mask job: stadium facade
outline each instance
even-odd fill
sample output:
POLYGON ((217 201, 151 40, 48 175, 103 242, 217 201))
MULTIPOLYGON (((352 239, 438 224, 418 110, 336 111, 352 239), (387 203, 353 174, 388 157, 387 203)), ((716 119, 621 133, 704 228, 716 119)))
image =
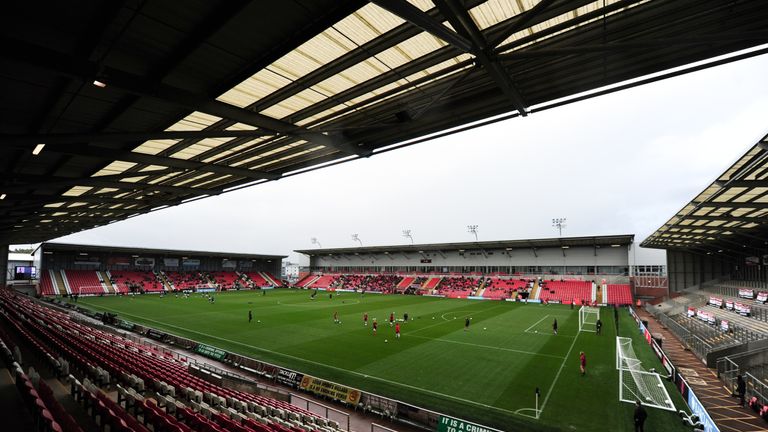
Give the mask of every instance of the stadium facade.
POLYGON ((426 244, 301 250, 294 251, 309 256, 309 265, 303 272, 398 273, 489 274, 561 276, 570 279, 596 280, 609 278, 611 282, 626 282, 631 274, 630 257, 634 236, 630 235, 602 236, 473 242, 426 244))

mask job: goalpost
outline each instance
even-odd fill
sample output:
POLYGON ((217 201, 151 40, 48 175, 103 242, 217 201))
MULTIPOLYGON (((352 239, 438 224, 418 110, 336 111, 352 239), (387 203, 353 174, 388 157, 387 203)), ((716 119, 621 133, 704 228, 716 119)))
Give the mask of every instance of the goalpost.
POLYGON ((617 337, 616 348, 616 367, 619 372, 619 401, 633 403, 638 400, 646 406, 675 412, 675 408, 659 374, 645 371, 634 352, 631 338, 617 337))
POLYGON ((596 332, 596 323, 600 316, 600 309, 596 307, 582 306, 579 310, 579 331, 592 332, 596 332))

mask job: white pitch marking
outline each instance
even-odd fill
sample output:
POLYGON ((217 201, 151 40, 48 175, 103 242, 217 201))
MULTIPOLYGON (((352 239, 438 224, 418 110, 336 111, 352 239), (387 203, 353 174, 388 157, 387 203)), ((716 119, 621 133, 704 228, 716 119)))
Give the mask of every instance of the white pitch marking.
POLYGON ((451 343, 471 346, 495 350, 506 351, 530 355, 549 357, 559 359, 564 359, 564 357, 547 354, 544 354, 536 352, 532 352, 507 348, 484 345, 465 342, 451 340, 445 339, 440 339, 432 338, 421 336, 414 336, 410 333, 405 336, 410 337, 425 339, 437 342, 451 343))

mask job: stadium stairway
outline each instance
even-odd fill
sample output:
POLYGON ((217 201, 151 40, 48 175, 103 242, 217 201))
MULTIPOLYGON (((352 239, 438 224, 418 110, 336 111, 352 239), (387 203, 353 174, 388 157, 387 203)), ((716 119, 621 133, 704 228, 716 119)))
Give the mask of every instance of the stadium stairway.
POLYGON ((58 287, 59 292, 61 295, 70 294, 72 293, 67 281, 63 274, 63 270, 57 271, 51 270, 54 282, 54 286, 58 287))
POLYGON ((112 285, 111 280, 107 271, 99 271, 98 274, 99 278, 101 281, 106 287, 109 294, 115 294, 116 290, 114 286, 112 285))
MULTIPOLYGON (((738 407, 738 399, 731 396, 731 391, 727 389, 724 382, 719 380, 715 372, 708 368, 690 351, 680 344, 676 337, 659 323, 653 316, 643 309, 635 310, 639 318, 649 322, 649 332, 661 334, 664 340, 663 349, 678 370, 682 374, 718 427, 720 431, 764 431, 766 424, 764 420, 758 417, 756 413, 747 408, 738 407)), ((631 319, 631 317, 624 315, 621 319, 631 319)))
POLYGON ((535 279, 534 284, 530 296, 533 299, 539 299, 541 290, 537 279, 536 281, 535 279))
POLYGON ((422 285, 420 289, 423 290, 431 290, 436 288, 442 280, 442 276, 434 276, 427 278, 427 279, 422 285))
POLYGON ((414 277, 408 276, 406 277, 405 277, 400 281, 396 287, 396 291, 397 293, 401 293, 407 289, 414 282, 416 278, 414 277))

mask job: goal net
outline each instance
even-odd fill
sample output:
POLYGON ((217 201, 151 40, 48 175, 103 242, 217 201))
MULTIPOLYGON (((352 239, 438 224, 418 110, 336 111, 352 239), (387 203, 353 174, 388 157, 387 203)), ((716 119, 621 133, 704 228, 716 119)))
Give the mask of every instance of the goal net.
POLYGON ((599 318, 599 308, 586 306, 582 306, 579 310, 579 331, 596 332, 596 324, 599 318))
POLYGON ((641 361, 636 358, 631 338, 617 337, 616 350, 616 366, 619 372, 619 399, 623 402, 634 403, 639 400, 646 406, 671 411, 675 411, 674 405, 664 385, 660 376, 656 373, 645 371, 642 367, 641 361))

